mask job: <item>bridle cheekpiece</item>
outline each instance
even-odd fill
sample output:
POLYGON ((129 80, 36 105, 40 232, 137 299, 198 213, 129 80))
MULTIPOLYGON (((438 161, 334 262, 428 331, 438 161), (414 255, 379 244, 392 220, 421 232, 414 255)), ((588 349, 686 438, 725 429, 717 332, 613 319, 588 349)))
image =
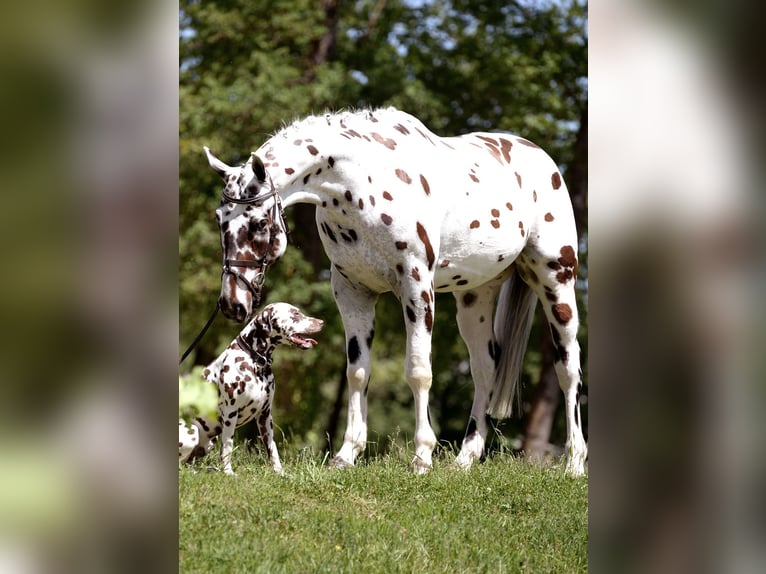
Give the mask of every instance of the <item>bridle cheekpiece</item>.
POLYGON ((226 192, 225 188, 221 191, 223 200, 230 203, 259 206, 268 199, 275 198, 271 213, 272 224, 270 230, 268 246, 263 256, 248 260, 223 258, 222 267, 222 276, 229 273, 242 282, 250 292, 253 298, 253 309, 260 301, 260 288, 264 281, 266 269, 270 263, 268 257, 273 248, 277 233, 283 229, 289 243, 289 229, 285 220, 280 196, 269 179, 271 188, 269 192, 249 197, 235 197, 226 192), (243 275, 233 267, 241 267, 256 268, 258 272, 253 282, 248 281, 243 275))

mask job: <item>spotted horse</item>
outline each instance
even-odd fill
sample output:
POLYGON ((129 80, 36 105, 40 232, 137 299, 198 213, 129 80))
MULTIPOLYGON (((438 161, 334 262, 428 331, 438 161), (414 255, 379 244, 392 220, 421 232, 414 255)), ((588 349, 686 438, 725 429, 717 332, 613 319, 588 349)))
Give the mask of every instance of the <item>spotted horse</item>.
POLYGON ((347 425, 342 446, 330 463, 337 467, 351 466, 365 446, 367 434, 367 399, 376 302, 379 294, 392 291, 402 304, 407 339, 404 375, 413 393, 415 413, 415 455, 410 467, 419 474, 430 470, 436 440, 427 411, 432 380, 431 353, 435 292, 451 292, 456 299, 458 328, 468 348, 475 391, 467 428, 456 463, 466 469, 482 456, 488 429, 487 414, 499 419, 511 416, 522 362, 537 300, 541 300, 556 348, 555 368, 565 399, 567 428, 566 469, 572 475, 584 475, 587 452, 579 412, 581 379, 575 282, 577 275, 577 237, 570 197, 556 164, 541 148, 520 136, 498 133, 472 133, 455 137, 438 137, 415 117, 393 108, 310 116, 283 128, 270 138, 240 166, 230 167, 205 148, 209 164, 226 182, 216 214, 225 258, 219 305, 225 317, 243 322, 257 304, 266 267, 283 254, 287 243, 281 208, 305 202, 316 206, 316 221, 324 248, 331 262, 331 285, 345 327, 349 396, 347 425))

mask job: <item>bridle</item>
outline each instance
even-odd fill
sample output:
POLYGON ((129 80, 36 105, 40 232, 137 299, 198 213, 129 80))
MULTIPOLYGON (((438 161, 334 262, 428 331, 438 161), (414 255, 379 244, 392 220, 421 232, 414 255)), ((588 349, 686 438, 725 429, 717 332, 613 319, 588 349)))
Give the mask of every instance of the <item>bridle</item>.
MULTIPOLYGON (((285 219, 281 198, 269 178, 271 191, 264 194, 251 197, 237 198, 227 193, 225 187, 222 191, 222 199, 230 203, 258 206, 271 197, 276 197, 271 212, 272 225, 271 226, 268 247, 263 256, 252 260, 243 260, 223 258, 222 267, 222 277, 227 274, 233 275, 236 279, 241 281, 251 293, 253 299, 252 308, 256 307, 260 301, 260 292, 253 283, 256 283, 259 288, 263 285, 266 269, 271 262, 267 260, 268 254, 272 251, 277 234, 281 228, 284 232, 289 243, 290 231, 285 219), (231 267, 248 267, 257 268, 259 272, 252 283, 245 278, 243 274, 231 267)), ((214 321, 220 308, 218 300, 212 314, 203 328, 184 353, 179 362, 179 366, 196 346, 214 321)), ((253 356, 257 355, 241 336, 237 339, 242 347, 253 356)))
POLYGON ((270 213, 272 222, 270 230, 268 247, 262 256, 246 260, 222 258, 222 277, 227 274, 232 275, 244 285, 250 292, 253 300, 253 308, 260 303, 260 287, 262 286, 266 270, 271 261, 268 261, 268 256, 272 251, 277 234, 280 230, 284 230, 289 244, 290 231, 284 218, 284 213, 280 197, 270 179, 271 191, 264 194, 250 197, 239 198, 228 194, 225 187, 222 191, 222 199, 230 203, 260 206, 267 198, 276 197, 270 213), (252 282, 247 280, 242 273, 233 267, 255 268, 259 271, 252 282))

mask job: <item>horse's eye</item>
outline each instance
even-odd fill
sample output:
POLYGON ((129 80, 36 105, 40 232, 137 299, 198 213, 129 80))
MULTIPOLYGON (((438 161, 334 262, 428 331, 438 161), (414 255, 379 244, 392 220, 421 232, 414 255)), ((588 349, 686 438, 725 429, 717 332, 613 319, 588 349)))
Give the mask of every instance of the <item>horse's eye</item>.
POLYGON ((268 220, 264 218, 265 219, 260 219, 257 224, 259 230, 262 231, 266 228, 268 224, 268 220))

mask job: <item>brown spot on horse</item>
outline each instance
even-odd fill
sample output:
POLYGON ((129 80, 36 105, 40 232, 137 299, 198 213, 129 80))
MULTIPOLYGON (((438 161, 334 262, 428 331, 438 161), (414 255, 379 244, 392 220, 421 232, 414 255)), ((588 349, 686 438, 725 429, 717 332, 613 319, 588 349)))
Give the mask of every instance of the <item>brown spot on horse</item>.
POLYGON ((552 306, 552 312, 555 318, 561 325, 565 325, 572 319, 573 313, 571 308, 568 304, 564 303, 557 303, 552 306))
POLYGON ((423 225, 419 222, 417 222, 417 232, 418 236, 423 243, 425 248, 429 271, 432 269, 435 257, 434 251, 429 238, 426 230, 423 225))
POLYGON ((426 194, 426 195, 430 195, 430 187, 428 182, 426 178, 421 174, 420 177, 420 181, 423 188, 426 194))
POLYGON ((410 184, 412 180, 411 179, 407 172, 399 168, 398 167, 395 171, 396 174, 399 179, 408 184, 410 184))

